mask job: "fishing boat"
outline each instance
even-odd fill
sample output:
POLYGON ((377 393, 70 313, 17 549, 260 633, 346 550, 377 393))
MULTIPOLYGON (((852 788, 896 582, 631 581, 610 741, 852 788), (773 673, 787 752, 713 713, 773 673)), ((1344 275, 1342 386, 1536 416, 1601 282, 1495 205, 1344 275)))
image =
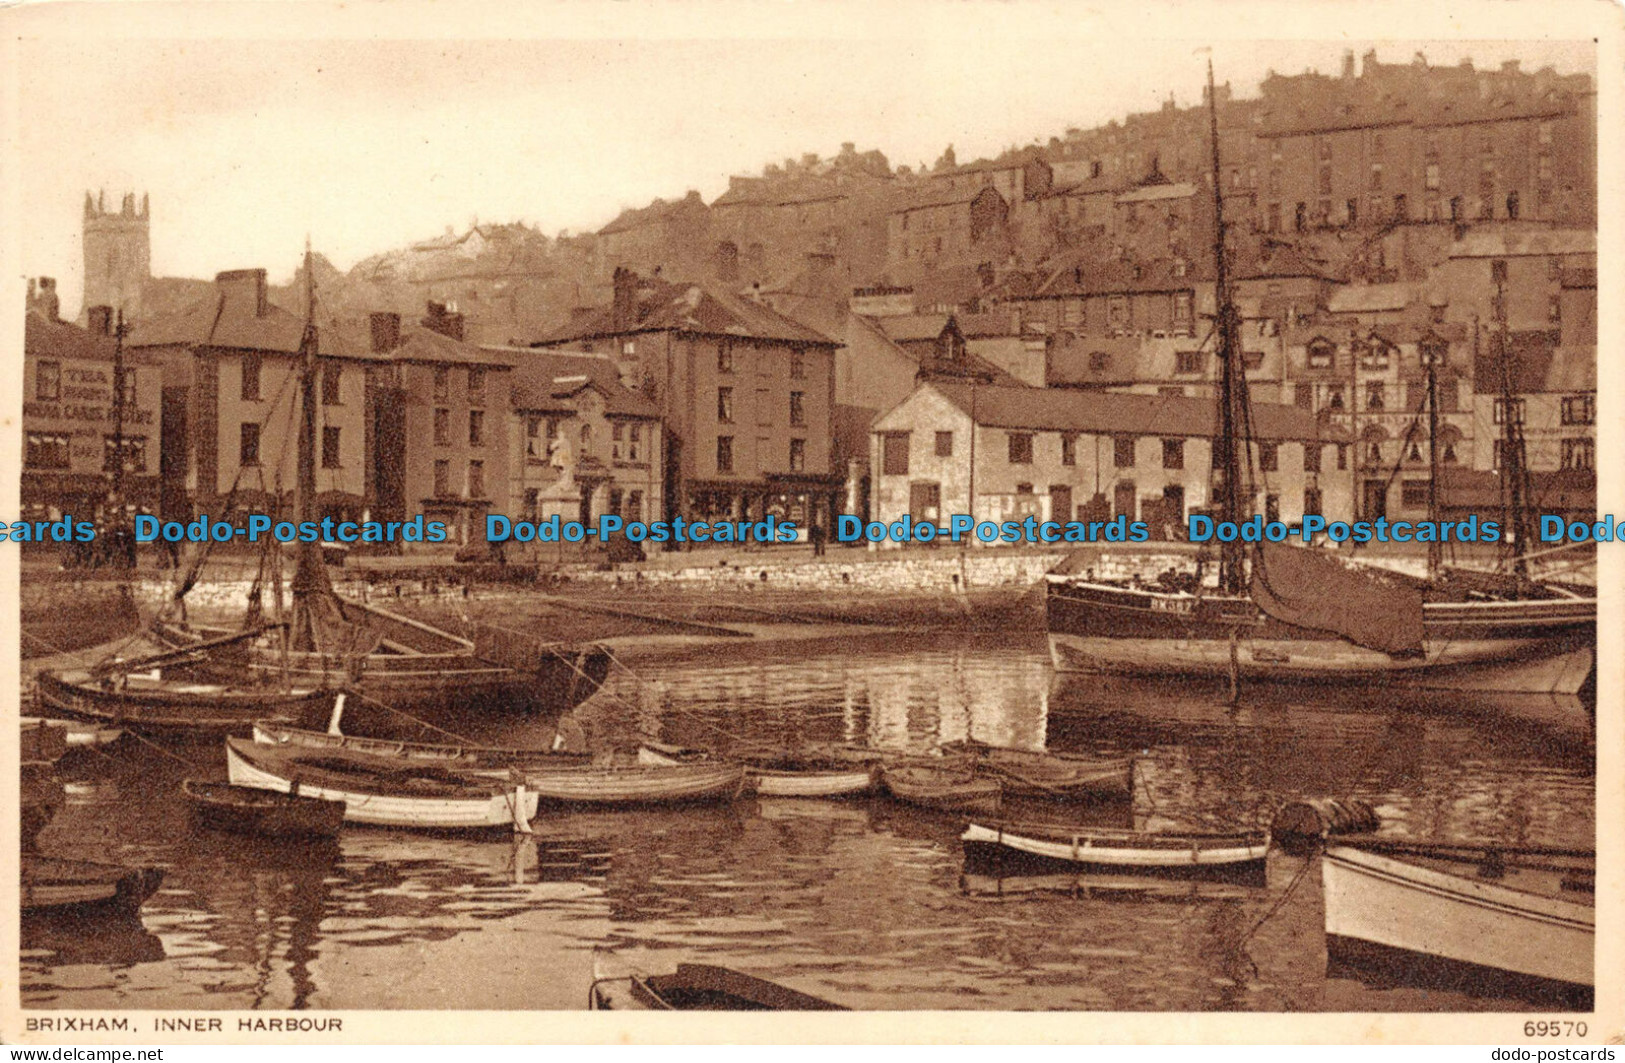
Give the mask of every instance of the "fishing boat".
POLYGON ((746 790, 745 769, 739 765, 714 760, 670 765, 612 764, 521 769, 518 773, 523 779, 528 792, 546 801, 569 804, 603 806, 625 806, 731 801, 746 790))
POLYGON ((345 817, 346 805, 341 801, 317 798, 298 793, 283 793, 266 789, 188 779, 182 782, 183 794, 190 804, 194 818, 207 827, 278 837, 333 837, 337 835, 345 817))
POLYGON ((1210 871, 1262 871, 1269 846, 1268 832, 1252 831, 1229 833, 1152 832, 1103 828, 1077 828, 1040 824, 1012 824, 989 827, 971 822, 962 837, 968 852, 977 847, 1055 861, 1085 868, 1119 872, 1168 873, 1210 871))
POLYGON ((597 1010, 782 1011, 832 1011, 849 1009, 764 979, 719 966, 699 964, 679 964, 673 974, 649 976, 645 975, 594 979, 589 994, 590 1009, 597 1010))
MULTIPOLYGON (((150 635, 201 672, 234 685, 253 686, 259 681, 326 689, 347 688, 369 701, 418 714, 456 715, 502 711, 543 713, 570 709, 598 690, 611 661, 602 646, 552 641, 488 625, 468 622, 462 635, 367 603, 344 600, 333 590, 318 541, 296 543, 285 604, 282 551, 267 538, 248 594, 242 623, 233 627, 200 626, 183 617, 184 598, 200 577, 209 555, 207 542, 179 574, 171 598, 151 627, 150 635), (268 589, 270 606, 262 604, 268 589)), ((317 381, 322 363, 311 276, 312 253, 305 254, 306 317, 299 347, 295 406, 297 453, 292 519, 297 524, 317 519, 317 381)), ((226 505, 228 509, 240 485, 234 481, 226 505)))
POLYGON ((1408 980, 1434 985, 1501 986, 1564 995, 1594 986, 1594 851, 1550 848, 1514 848, 1362 839, 1358 844, 1329 846, 1322 861, 1328 957, 1333 963, 1400 974, 1408 980))
POLYGON ((124 732, 121 728, 100 726, 77 720, 25 716, 21 718, 23 726, 37 725, 59 732, 65 745, 65 753, 81 749, 102 748, 113 745, 123 738, 124 732))
POLYGON ((277 748, 236 738, 226 738, 228 777, 233 785, 290 793, 343 803, 346 822, 425 830, 453 830, 508 827, 524 830, 537 811, 537 795, 521 786, 452 773, 442 768, 339 750, 301 750, 277 748))
MULTIPOLYGON (((745 768, 748 789, 760 796, 789 797, 837 797, 861 795, 872 792, 877 784, 880 772, 879 760, 863 763, 843 758, 786 753, 754 755, 733 758, 745 768)), ((708 758, 709 754, 646 742, 638 748, 639 763, 653 766, 689 763, 708 758)))
POLYGON ((946 754, 966 754, 974 757, 977 770, 1002 782, 1004 796, 1063 800, 1128 799, 1132 794, 1134 758, 1130 757, 1093 757, 1074 754, 1060 754, 998 746, 972 741, 945 743, 941 750, 946 754))
POLYGON ((917 764, 889 765, 883 770, 882 777, 887 792, 896 799, 905 803, 936 810, 993 813, 999 809, 1003 790, 1000 780, 979 777, 972 767, 961 765, 932 766, 917 764))
POLYGON ((166 678, 140 674, 98 675, 94 670, 59 672, 42 671, 35 677, 38 702, 62 713, 140 730, 221 734, 248 734, 257 719, 296 721, 323 717, 334 696, 330 690, 306 688, 245 687, 185 678, 166 678))
MULTIPOLYGON (((1510 416, 1502 428, 1508 529, 1512 534, 1511 572, 1492 576, 1444 569, 1438 543, 1430 543, 1426 581, 1342 560, 1319 548, 1273 543, 1220 542, 1217 587, 1204 588, 1199 577, 1152 585, 1092 578, 1085 561, 1070 559, 1045 579, 1047 625, 1052 662, 1057 670, 1157 677, 1177 675, 1279 681, 1390 683, 1434 689, 1575 693, 1587 682, 1595 663, 1597 599, 1594 592, 1529 578, 1526 553, 1531 540, 1522 430, 1510 416)), ((1216 108, 1210 101, 1218 354, 1212 495, 1218 521, 1238 526, 1250 517, 1258 498, 1250 405, 1235 303, 1227 261, 1216 108)), ((1421 344, 1429 425, 1429 517, 1438 520, 1437 363, 1448 342, 1425 336, 1421 344)))
POLYGON ((123 866, 53 858, 24 852, 21 865, 21 909, 24 916, 70 911, 83 912, 134 913, 157 890, 163 879, 163 870, 154 868, 131 868, 123 866))
POLYGON ((255 721, 252 729, 255 742, 276 747, 298 749, 334 749, 461 769, 544 768, 591 764, 592 754, 533 749, 402 741, 311 730, 267 720, 255 721))

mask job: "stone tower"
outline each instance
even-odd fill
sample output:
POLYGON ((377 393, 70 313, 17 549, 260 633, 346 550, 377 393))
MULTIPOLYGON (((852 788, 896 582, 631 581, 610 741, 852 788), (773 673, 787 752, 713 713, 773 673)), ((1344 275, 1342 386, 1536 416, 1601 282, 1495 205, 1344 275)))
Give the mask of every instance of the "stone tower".
POLYGON ((125 194, 118 212, 107 211, 103 193, 98 192, 94 199, 86 192, 83 219, 83 307, 104 305, 123 309, 127 321, 141 317, 143 289, 151 276, 148 201, 143 194, 138 208, 135 194, 125 194))

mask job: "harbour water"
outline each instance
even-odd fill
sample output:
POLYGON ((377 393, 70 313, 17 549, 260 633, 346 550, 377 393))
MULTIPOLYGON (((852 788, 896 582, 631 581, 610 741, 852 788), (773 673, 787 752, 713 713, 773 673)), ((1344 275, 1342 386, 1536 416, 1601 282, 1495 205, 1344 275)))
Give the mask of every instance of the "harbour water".
MULTIPOLYGON (((177 790, 186 775, 224 775, 223 755, 210 744, 153 748, 130 741, 65 766, 68 802, 40 838, 41 850, 65 857, 163 866, 167 879, 135 921, 93 927, 24 923, 22 1004, 47 1009, 572 1009, 584 1007, 595 966, 663 972, 686 960, 730 965, 859 1009, 1325 1010, 1334 1011, 1525 1010, 1525 1002, 1367 980, 1326 969, 1318 859, 1271 852, 1263 885, 967 874, 957 819, 909 810, 880 798, 843 801, 745 799, 730 807, 601 812, 543 810, 532 837, 439 837, 348 827, 336 844, 274 843, 194 828, 177 790)), ((1479 703, 1365 689, 1249 688, 1233 709, 1215 687, 1053 675, 1039 633, 829 639, 703 646, 637 658, 575 716, 594 742, 651 734, 673 743, 724 749, 754 742, 838 741, 920 751, 954 739, 1138 757, 1133 802, 1080 812, 1080 821, 1167 829, 1252 826, 1296 796, 1358 796, 1377 806, 1388 833, 1531 845, 1594 845, 1594 749, 1587 734, 1514 719, 1479 703)), ((515 745, 550 741, 553 722, 485 721, 476 737, 515 745)))

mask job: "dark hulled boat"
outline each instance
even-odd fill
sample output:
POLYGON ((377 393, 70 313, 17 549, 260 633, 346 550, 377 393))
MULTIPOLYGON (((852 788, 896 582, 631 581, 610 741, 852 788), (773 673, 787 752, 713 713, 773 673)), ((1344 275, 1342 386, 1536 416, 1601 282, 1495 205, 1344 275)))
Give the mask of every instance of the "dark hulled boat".
POLYGON ((183 781, 182 791, 192 808, 195 819, 203 825, 219 829, 278 837, 335 837, 341 828, 345 815, 345 803, 338 801, 216 782, 188 779, 183 781))

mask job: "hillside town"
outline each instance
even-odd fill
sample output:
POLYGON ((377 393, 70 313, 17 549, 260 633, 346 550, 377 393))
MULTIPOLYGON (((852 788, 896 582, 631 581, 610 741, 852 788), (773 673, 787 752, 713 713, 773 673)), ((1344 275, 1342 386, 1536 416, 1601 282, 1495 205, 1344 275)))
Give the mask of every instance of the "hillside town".
POLYGON ((284 288, 268 283, 268 263, 225 263, 213 280, 152 276, 148 199, 87 192, 83 206, 84 308, 64 309, 50 276, 30 281, 25 350, 23 518, 98 512, 116 474, 123 506, 176 520, 269 504, 293 489, 292 388, 310 285, 318 295, 322 370, 317 496, 324 514, 446 521, 459 547, 482 538, 485 515, 785 518, 826 529, 838 514, 939 521, 946 517, 1146 520, 1156 537, 1179 537, 1184 516, 1208 504, 1216 384, 1214 206, 1221 203, 1260 478, 1252 509, 1273 519, 1423 517, 1433 482, 1445 517, 1497 507, 1507 417, 1521 425, 1535 503, 1545 512, 1594 513, 1596 413, 1596 88, 1583 73, 1380 60, 1347 52, 1334 72, 1271 73, 1249 94, 1222 83, 1198 105, 1163 107, 961 164, 950 145, 930 167, 913 168, 851 143, 738 176, 709 204, 695 190, 624 211, 595 232, 550 237, 523 224, 477 224, 366 259, 344 274, 318 255, 284 288), (1429 365, 1436 374, 1438 433, 1431 442, 1423 412, 1429 365), (1216 116, 1218 196, 1209 116, 1216 116))

